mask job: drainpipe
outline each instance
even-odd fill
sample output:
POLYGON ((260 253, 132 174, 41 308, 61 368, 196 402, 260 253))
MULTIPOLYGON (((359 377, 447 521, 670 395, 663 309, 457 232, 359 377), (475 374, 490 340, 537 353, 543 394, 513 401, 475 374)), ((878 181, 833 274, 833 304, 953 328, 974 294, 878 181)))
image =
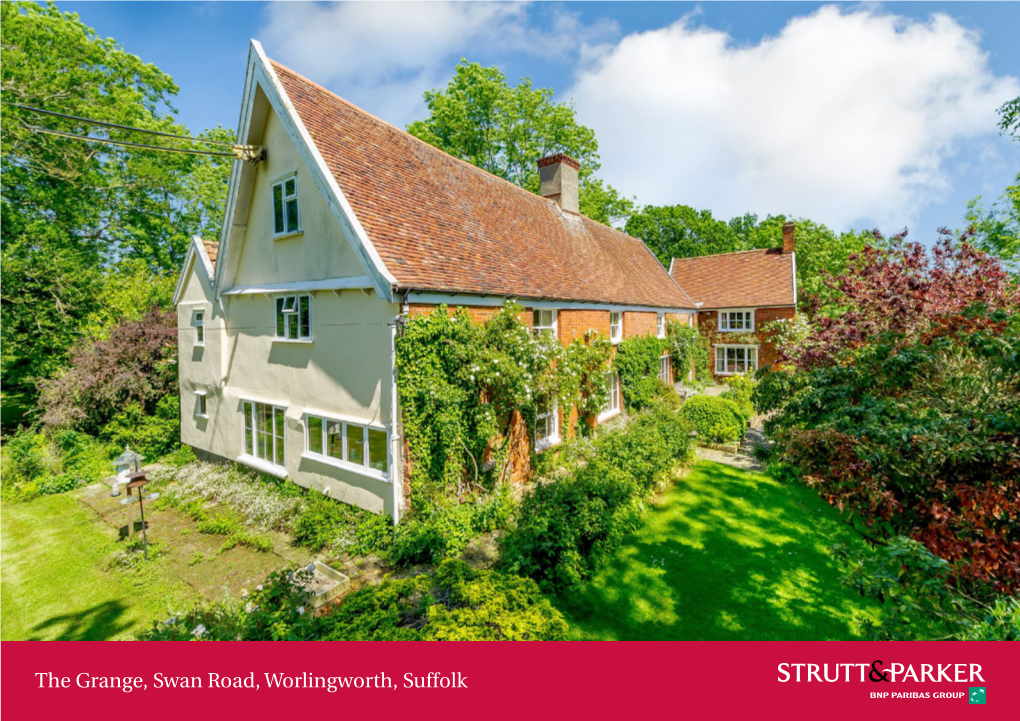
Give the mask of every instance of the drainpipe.
POLYGON ((392 515, 394 527, 398 524, 400 519, 400 508, 402 477, 403 470, 400 461, 402 457, 399 451, 401 438, 399 431, 397 389, 396 352, 395 348, 397 328, 401 316, 396 316, 391 324, 391 414, 390 427, 391 481, 393 497, 393 511, 392 515))

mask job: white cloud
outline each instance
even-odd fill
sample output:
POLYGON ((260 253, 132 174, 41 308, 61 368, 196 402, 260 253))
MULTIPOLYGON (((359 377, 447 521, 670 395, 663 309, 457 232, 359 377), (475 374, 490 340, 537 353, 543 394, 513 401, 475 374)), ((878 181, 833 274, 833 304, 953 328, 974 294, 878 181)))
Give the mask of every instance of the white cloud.
POLYGON ((307 3, 280 2, 269 5, 260 35, 269 55, 370 111, 399 126, 424 115, 423 91, 445 84, 451 75, 455 64, 463 55, 471 59, 476 51, 538 54, 565 62, 585 42, 597 40, 615 31, 615 23, 601 22, 591 27, 582 26, 576 14, 557 10, 548 15, 546 27, 534 27, 527 3, 455 2, 360 2, 326 5, 307 3))
POLYGON ((627 36, 615 44, 588 50, 572 91, 580 120, 595 129, 600 142, 603 176, 623 192, 649 204, 682 203, 711 210, 722 219, 750 211, 761 214, 782 212, 809 217, 839 229, 863 222, 896 228, 915 221, 922 207, 950 191, 948 164, 962 142, 995 134, 995 108, 1020 93, 1020 83, 1013 77, 996 77, 989 69, 977 35, 942 14, 923 23, 869 9, 846 12, 827 6, 812 15, 792 19, 777 36, 753 45, 738 45, 724 32, 694 26, 688 17, 664 29, 627 36))

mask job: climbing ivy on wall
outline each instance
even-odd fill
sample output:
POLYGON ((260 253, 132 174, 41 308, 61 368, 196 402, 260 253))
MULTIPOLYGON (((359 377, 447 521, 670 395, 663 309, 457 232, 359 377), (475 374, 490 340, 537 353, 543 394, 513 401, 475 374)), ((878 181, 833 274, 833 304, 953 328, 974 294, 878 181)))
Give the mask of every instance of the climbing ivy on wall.
POLYGON ((619 375, 624 402, 628 409, 638 410, 648 406, 653 398, 660 392, 661 381, 658 380, 659 360, 666 348, 667 341, 653 336, 640 336, 622 341, 618 346, 613 364, 619 375))
POLYGON ((485 323, 474 323, 462 307, 451 314, 445 305, 406 322, 397 340, 397 383, 403 426, 409 452, 411 490, 415 504, 433 505, 494 485, 506 476, 512 422, 522 420, 532 438, 538 398, 545 396, 556 398, 565 416, 576 405, 581 416, 599 410, 605 402, 604 376, 608 368, 612 345, 603 336, 590 332, 565 348, 553 337, 534 337, 522 319, 523 307, 511 302, 485 323))
POLYGON ((705 346, 699 343, 700 337, 699 330, 684 323, 674 321, 667 324, 667 334, 668 346, 670 351, 675 380, 687 382, 691 373, 700 363, 705 363, 701 356, 706 354, 705 346))

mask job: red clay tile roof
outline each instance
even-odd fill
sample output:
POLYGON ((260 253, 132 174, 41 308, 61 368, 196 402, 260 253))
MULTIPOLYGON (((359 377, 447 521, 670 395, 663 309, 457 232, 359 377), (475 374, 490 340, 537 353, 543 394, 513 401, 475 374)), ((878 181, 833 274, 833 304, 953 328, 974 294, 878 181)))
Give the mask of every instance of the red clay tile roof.
POLYGON ((285 91, 385 265, 402 289, 481 294, 687 309, 694 305, 641 241, 585 217, 564 212, 555 204, 443 152, 361 110, 276 62, 272 63, 285 91))
POLYGON ((685 258, 674 258, 671 267, 672 276, 695 302, 702 303, 704 309, 778 306, 794 306, 793 255, 777 249, 767 249, 685 258))
POLYGON ((218 252, 219 243, 217 241, 203 240, 202 241, 209 259, 215 269, 218 252))

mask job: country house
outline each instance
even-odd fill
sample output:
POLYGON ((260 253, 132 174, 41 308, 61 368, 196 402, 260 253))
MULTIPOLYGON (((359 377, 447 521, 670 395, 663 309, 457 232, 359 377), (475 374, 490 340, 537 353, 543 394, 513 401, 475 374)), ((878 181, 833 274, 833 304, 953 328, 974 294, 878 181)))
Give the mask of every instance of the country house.
MULTIPOLYGON (((175 294, 180 330, 181 438, 204 458, 236 461, 398 520, 404 504, 403 459, 394 359, 398 320, 445 305, 466 306, 477 320, 493 315, 509 298, 518 300, 534 333, 552 334, 565 343, 593 328, 615 341, 642 334, 665 335, 667 321, 696 324, 697 306, 641 241, 578 214, 578 163, 564 154, 540 161, 541 195, 534 194, 446 154, 367 113, 272 60, 255 41, 250 49, 237 142, 254 147, 253 161, 234 161, 220 242, 193 239, 175 294)), ((571 410, 546 405, 540 412, 532 443, 537 451, 556 446, 577 419, 571 410)), ((619 380, 609 374, 610 399, 599 421, 620 412, 619 380)), ((672 383, 669 355, 662 355, 659 377, 672 383)))

